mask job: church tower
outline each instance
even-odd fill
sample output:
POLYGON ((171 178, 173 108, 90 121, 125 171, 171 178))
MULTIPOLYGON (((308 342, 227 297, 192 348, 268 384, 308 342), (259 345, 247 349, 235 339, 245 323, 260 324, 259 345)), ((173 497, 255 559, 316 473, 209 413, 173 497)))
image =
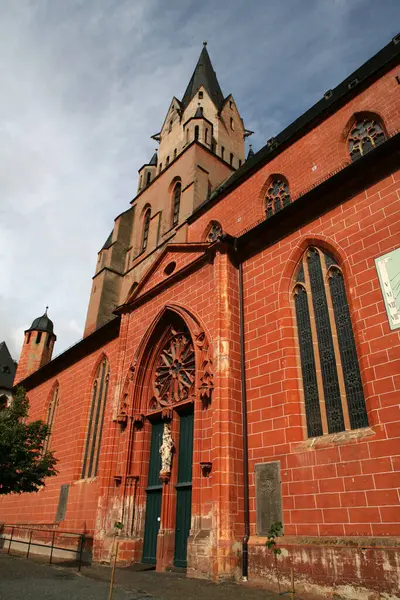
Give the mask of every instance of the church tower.
POLYGON ((53 330, 53 323, 49 318, 47 314, 47 306, 45 313, 33 321, 31 327, 25 331, 24 343, 21 352, 15 377, 15 384, 24 379, 29 375, 43 366, 51 360, 56 336, 53 330))
POLYGON ((86 336, 112 319, 115 308, 124 303, 130 292, 137 284, 167 243, 187 243, 187 219, 207 198, 214 190, 244 163, 244 139, 253 132, 246 130, 232 95, 224 97, 204 42, 196 67, 181 100, 173 97, 160 131, 151 137, 160 145, 149 161, 139 169, 137 194, 131 203, 131 207, 115 219, 114 229, 98 254, 98 261, 93 281, 84 334, 86 336))

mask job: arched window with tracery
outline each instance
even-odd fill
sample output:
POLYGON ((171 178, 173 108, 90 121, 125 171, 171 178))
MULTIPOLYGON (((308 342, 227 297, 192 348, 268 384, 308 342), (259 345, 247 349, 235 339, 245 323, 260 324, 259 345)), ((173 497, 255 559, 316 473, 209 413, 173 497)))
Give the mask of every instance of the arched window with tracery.
POLYGON ((182 187, 180 182, 177 182, 174 187, 173 192, 173 196, 172 219, 172 225, 173 227, 177 225, 179 221, 179 217, 181 197, 181 191, 182 187))
POLYGON ((178 323, 169 328, 164 336, 154 364, 150 405, 151 410, 161 409, 188 400, 194 401, 195 387, 195 353, 192 339, 187 327, 183 324, 178 323))
POLYGON ((110 375, 110 369, 108 361, 105 356, 99 364, 97 368, 92 388, 90 410, 88 420, 88 425, 82 471, 82 478, 93 477, 97 475, 100 450, 105 411, 110 375))
POLYGON ((342 270, 333 256, 322 248, 310 247, 304 255, 295 280, 294 290, 294 302, 303 386, 308 437, 318 436, 369 426, 356 348, 342 270))
POLYGON ((290 196, 288 182, 283 177, 277 176, 272 178, 266 192, 265 204, 266 216, 267 218, 278 212, 290 204, 290 196))
POLYGON ((373 149, 386 140, 386 136, 381 123, 375 117, 361 119, 356 121, 350 131, 348 139, 349 151, 351 159, 353 162, 373 149))
POLYGON ((50 443, 53 431, 55 417, 56 411, 58 405, 59 393, 59 385, 60 384, 56 383, 51 393, 50 401, 48 407, 46 418, 46 423, 49 429, 47 437, 44 446, 44 453, 50 449, 50 443))
POLYGON ((146 249, 148 241, 149 231, 151 216, 151 211, 150 206, 146 211, 144 217, 143 225, 142 242, 142 248, 141 246, 142 253, 146 249))

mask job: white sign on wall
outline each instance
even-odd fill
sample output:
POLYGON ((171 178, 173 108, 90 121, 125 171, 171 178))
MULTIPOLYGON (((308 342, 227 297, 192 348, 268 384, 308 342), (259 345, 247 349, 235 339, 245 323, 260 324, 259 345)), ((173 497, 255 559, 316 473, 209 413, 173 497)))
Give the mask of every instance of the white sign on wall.
POLYGON ((391 330, 400 328, 400 247, 380 257, 375 259, 376 266, 390 326, 391 330))

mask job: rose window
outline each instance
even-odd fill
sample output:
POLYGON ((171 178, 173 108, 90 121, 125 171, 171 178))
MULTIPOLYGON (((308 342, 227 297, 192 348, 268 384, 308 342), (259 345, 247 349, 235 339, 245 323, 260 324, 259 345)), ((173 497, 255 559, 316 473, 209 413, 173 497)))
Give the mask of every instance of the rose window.
POLYGON ((185 331, 178 331, 172 328, 169 336, 156 362, 154 384, 155 397, 152 403, 152 408, 163 407, 188 399, 192 396, 193 392, 195 377, 195 356, 193 344, 189 332, 185 331))

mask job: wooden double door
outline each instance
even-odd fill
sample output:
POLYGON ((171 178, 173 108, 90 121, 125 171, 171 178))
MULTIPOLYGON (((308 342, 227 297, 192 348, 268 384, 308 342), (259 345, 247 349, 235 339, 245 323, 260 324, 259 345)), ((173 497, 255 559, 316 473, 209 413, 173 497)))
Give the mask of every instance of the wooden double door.
MULTIPOLYGON (((178 475, 175 486, 176 500, 175 537, 174 565, 178 567, 187 567, 187 544, 191 523, 192 481, 193 437, 194 416, 193 411, 193 405, 179 415, 178 475)), ((150 454, 148 484, 146 491, 146 513, 142 562, 156 565, 157 544, 158 534, 160 526, 163 488, 159 478, 161 467, 161 459, 159 451, 162 441, 164 423, 160 421, 152 423, 152 430, 150 454)))

